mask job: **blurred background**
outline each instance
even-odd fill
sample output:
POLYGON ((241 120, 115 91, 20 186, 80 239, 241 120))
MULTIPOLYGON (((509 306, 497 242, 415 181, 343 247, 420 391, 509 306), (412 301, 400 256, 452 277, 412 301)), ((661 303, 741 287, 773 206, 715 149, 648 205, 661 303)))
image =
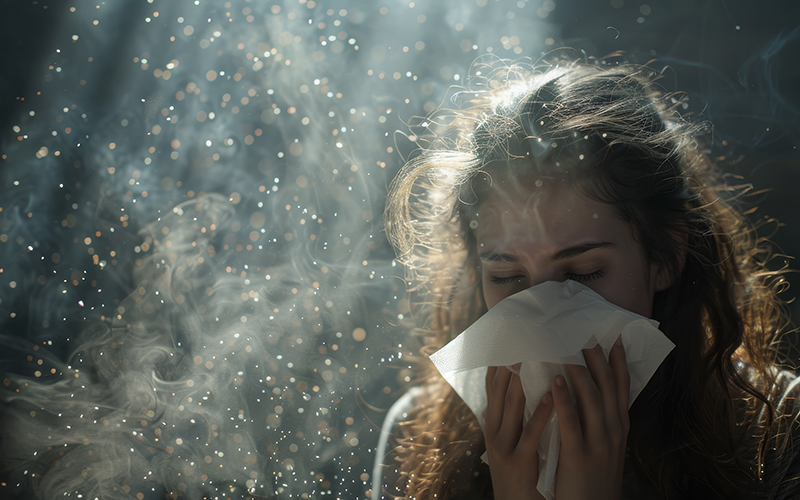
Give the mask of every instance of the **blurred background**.
MULTIPOLYGON (((622 50, 631 61, 663 68, 665 88, 687 92, 686 115, 714 123, 713 151, 741 184, 752 183, 757 194, 746 201, 763 235, 777 244, 774 268, 797 263, 780 255, 800 255, 800 162, 800 4, 793 1, 633 0, 169 0, 91 1, 5 0, 0 2, 3 46, 0 69, 0 339, 2 388, 2 498, 240 498, 246 495, 285 498, 367 498, 372 487, 372 463, 384 412, 413 382, 407 359, 418 352, 402 271, 383 235, 381 216, 388 183, 416 146, 407 126, 449 101, 454 89, 465 84, 471 63, 480 55, 533 59, 564 45, 598 58, 622 50)), ((793 299, 797 284, 783 295, 793 299)))

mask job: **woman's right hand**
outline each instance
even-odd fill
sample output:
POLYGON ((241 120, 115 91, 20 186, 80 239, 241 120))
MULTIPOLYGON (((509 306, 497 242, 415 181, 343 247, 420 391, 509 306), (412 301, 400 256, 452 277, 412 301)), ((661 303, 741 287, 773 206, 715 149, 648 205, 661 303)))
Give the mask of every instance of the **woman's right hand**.
POLYGON ((484 415, 484 434, 495 499, 504 500, 538 500, 543 498, 536 488, 538 481, 538 445, 547 422, 553 409, 553 398, 550 392, 546 393, 527 423, 523 426, 525 399, 520 378, 505 367, 489 367, 486 378, 486 390, 488 403, 484 415))

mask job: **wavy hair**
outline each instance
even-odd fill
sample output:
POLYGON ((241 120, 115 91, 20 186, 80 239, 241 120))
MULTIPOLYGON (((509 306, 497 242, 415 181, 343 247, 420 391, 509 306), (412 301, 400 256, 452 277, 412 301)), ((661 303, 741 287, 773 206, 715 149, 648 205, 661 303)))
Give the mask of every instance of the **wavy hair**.
MULTIPOLYGON (((723 494, 741 494, 760 481, 777 442, 769 440, 777 432, 773 389, 780 336, 789 328, 788 312, 777 294, 787 286, 781 271, 772 271, 766 266, 773 257, 770 242, 758 237, 739 205, 749 186, 736 185, 712 160, 702 139, 710 134, 710 124, 688 120, 679 113, 685 101, 683 94, 667 92, 659 84, 660 74, 652 68, 608 59, 591 61, 561 52, 534 64, 480 58, 471 69, 470 87, 454 95, 462 104, 459 110, 440 109, 421 123, 420 148, 391 184, 385 215, 386 232, 405 268, 417 306, 418 330, 428 339, 427 354, 443 345, 485 312, 473 227, 469 226, 485 192, 499 176, 561 172, 583 196, 611 205, 620 219, 629 223, 649 262, 660 264, 672 274, 671 287, 655 294, 653 316, 676 347, 632 407, 629 452, 639 477, 667 497, 670 484, 686 473, 723 494)), ((477 423, 455 429, 447 427, 448 413, 461 415, 464 405, 423 359, 420 365, 424 377, 440 391, 440 404, 419 406, 405 425, 407 436, 427 436, 427 442, 449 443, 421 448, 407 439, 395 450, 405 473, 406 494, 418 498, 449 498, 445 480, 459 468, 458 443, 483 442, 477 423)))

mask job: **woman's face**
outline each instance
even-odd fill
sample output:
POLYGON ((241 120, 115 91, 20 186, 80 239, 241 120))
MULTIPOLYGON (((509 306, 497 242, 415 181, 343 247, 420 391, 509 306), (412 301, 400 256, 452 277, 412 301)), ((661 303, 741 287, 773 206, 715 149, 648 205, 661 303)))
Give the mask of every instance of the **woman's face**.
POLYGON ((563 177, 529 177, 496 184, 489 192, 480 207, 475 231, 481 264, 484 296, 488 309, 514 293, 546 281, 562 281, 570 279, 583 283, 614 304, 646 317, 651 317, 654 292, 665 288, 659 266, 647 262, 642 247, 636 240, 631 226, 617 217, 610 205, 588 199, 579 195, 563 177))

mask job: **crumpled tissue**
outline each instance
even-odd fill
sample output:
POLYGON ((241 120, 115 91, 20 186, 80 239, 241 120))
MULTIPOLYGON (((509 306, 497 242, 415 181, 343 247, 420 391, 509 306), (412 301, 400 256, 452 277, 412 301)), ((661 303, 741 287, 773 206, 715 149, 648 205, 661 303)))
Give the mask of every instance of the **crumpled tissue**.
MULTIPOLYGON (((489 366, 512 366, 519 363, 519 373, 526 399, 524 417, 526 423, 545 393, 550 390, 553 379, 558 373, 566 377, 574 402, 574 394, 563 367, 564 363, 586 365, 582 351, 600 344, 606 357, 616 340, 621 336, 630 374, 630 405, 634 400, 675 345, 659 330, 657 322, 614 305, 586 286, 569 279, 564 282, 545 282, 508 297, 497 304, 466 330, 431 356, 431 360, 442 375, 471 409, 483 428, 483 413, 487 404, 485 389, 485 377, 489 366)), ((553 410, 538 447, 539 465, 538 491, 549 500, 554 500, 556 471, 560 446, 560 435, 557 416, 553 410)))

